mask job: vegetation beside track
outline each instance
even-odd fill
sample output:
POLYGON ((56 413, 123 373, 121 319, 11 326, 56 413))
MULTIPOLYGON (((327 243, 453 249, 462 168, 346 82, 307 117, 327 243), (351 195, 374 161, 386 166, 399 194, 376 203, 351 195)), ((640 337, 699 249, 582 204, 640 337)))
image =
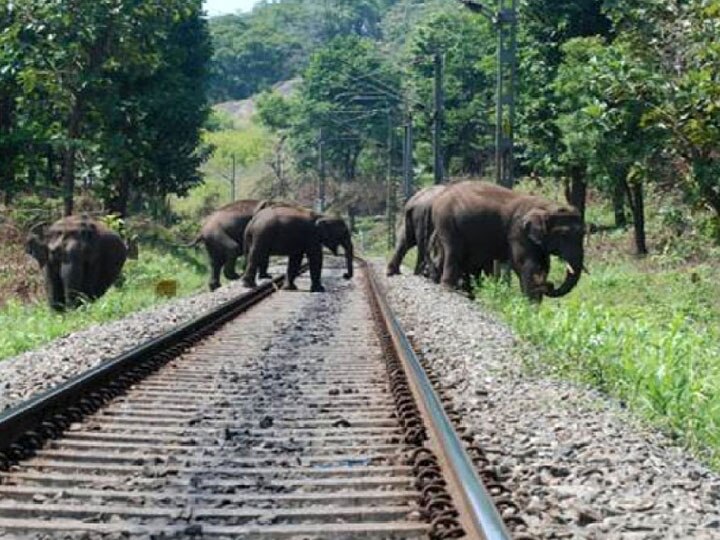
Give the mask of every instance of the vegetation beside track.
POLYGON ((36 298, 34 302, 24 303, 17 298, 11 299, 0 308, 0 359, 8 358, 35 348, 61 336, 99 324, 121 318, 141 309, 166 302, 167 298, 157 297, 154 290, 157 282, 164 279, 173 279, 178 281, 178 296, 185 296, 202 289, 208 279, 202 255, 189 250, 172 250, 141 247, 139 259, 128 261, 124 268, 124 283, 119 287, 112 287, 103 297, 76 310, 61 314, 50 310, 43 298, 36 298))
MULTIPOLYGON (((559 300, 546 299, 540 306, 528 304, 513 279, 513 286, 488 280, 476 289, 478 301, 501 315, 519 337, 539 351, 540 355, 527 355, 530 370, 585 382, 620 400, 633 410, 700 455, 716 468, 720 468, 720 364, 720 287, 718 280, 720 249, 708 247, 708 240, 691 227, 674 237, 668 237, 667 217, 662 198, 656 196, 649 206, 649 233, 654 255, 639 259, 627 254, 632 232, 622 229, 591 235, 588 239, 587 256, 591 275, 585 275, 571 295, 559 300)), ((609 220, 598 206, 596 218, 609 220)), ((556 283, 561 277, 563 268, 557 268, 556 283)))

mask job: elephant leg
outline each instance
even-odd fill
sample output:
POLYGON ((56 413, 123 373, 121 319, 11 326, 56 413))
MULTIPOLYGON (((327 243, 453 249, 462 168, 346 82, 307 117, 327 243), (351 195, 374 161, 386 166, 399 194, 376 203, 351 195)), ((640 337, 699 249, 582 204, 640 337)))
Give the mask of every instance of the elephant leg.
POLYGON ((441 280, 441 284, 448 288, 456 288, 461 277, 462 273, 462 254, 460 248, 443 244, 443 249, 444 255, 442 275, 441 280))
POLYGON ((214 291, 220 287, 220 277, 222 269, 226 262, 224 254, 222 250, 208 244, 206 244, 206 247, 211 268, 211 273, 209 283, 209 290, 214 291))
POLYGON ((542 299, 544 287, 547 277, 547 272, 537 265, 532 262, 525 262, 517 273, 520 280, 521 289, 524 295, 533 303, 540 303, 542 299))
POLYGON ((264 254, 254 245, 250 250, 247 257, 247 265, 242 280, 244 285, 247 287, 253 288, 257 286, 256 281, 256 277, 258 272, 258 268, 262 265, 264 259, 270 256, 263 256, 264 254))
POLYGON ((398 275, 400 274, 400 267, 403 259, 407 252, 412 246, 408 244, 407 237, 404 230, 401 236, 391 259, 387 266, 386 273, 387 276, 398 275))
POLYGON ((63 283, 61 279, 60 280, 59 269, 54 265, 48 263, 45 268, 46 289, 48 301, 51 308, 56 311, 64 311, 65 307, 65 296, 63 283))
POLYGON ((424 240, 420 240, 417 245, 417 258, 415 267, 414 272, 415 275, 422 275, 425 269, 428 265, 428 259, 427 244, 424 240))
POLYGON ((302 260, 303 256, 303 252, 297 254, 293 254, 288 257, 287 272, 285 282, 284 289, 289 290, 298 290, 294 282, 295 279, 299 273, 302 260))
POLYGON ((263 261, 259 268, 259 278, 262 279, 272 279, 272 275, 269 274, 268 269, 270 260, 269 257, 267 259, 263 261))
POLYGON ((223 273, 225 277, 229 280, 236 280, 240 278, 240 276, 236 271, 236 266, 238 255, 230 256, 223 266, 223 273))
POLYGON ((322 247, 318 245, 311 247, 307 254, 308 258, 308 263, 310 268, 311 286, 311 292, 324 292, 325 290, 321 283, 321 276, 323 261, 322 247))

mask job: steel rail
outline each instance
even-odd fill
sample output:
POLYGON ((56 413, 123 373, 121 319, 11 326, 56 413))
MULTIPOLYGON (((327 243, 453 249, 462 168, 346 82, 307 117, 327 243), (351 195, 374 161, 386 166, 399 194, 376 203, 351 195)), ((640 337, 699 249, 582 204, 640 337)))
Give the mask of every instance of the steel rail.
POLYGON ((250 308, 277 290, 283 284, 284 276, 278 277, 204 314, 91 369, 37 396, 31 398, 5 411, 0 414, 0 471, 14 461, 21 458, 30 450, 39 447, 44 440, 55 436, 69 425, 67 411, 73 411, 76 416, 93 401, 103 401, 119 393, 143 375, 127 376, 128 372, 154 371, 158 363, 164 363, 179 354, 182 350, 224 323, 250 308))
POLYGON ((442 403, 413 349, 402 327, 389 306, 381 290, 373 269, 366 261, 359 259, 365 269, 371 290, 384 319, 396 353, 404 368, 414 396, 424 414, 427 423, 431 433, 431 442, 451 476, 452 487, 451 492, 460 513, 460 519, 469 538, 493 540, 508 540, 512 538, 490 496, 476 472, 474 466, 443 407, 442 403))

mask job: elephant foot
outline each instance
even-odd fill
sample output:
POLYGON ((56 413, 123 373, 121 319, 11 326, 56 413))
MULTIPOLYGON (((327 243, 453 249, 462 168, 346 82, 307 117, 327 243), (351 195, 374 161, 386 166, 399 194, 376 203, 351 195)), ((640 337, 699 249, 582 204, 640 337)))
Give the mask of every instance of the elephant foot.
POLYGON ((400 275, 401 273, 399 269, 399 268, 392 266, 388 266, 386 270, 386 276, 391 277, 391 276, 400 275))
POLYGON ((211 292, 216 290, 220 287, 220 283, 218 282, 213 282, 209 283, 209 289, 211 292))
POLYGON ((268 273, 263 273, 259 275, 260 280, 261 279, 272 279, 272 276, 268 273))
POLYGON ((342 275, 343 279, 348 280, 352 279, 353 276, 347 272, 342 275))
POLYGON ((237 280, 241 278, 241 276, 240 275, 236 273, 231 273, 233 274, 225 274, 225 277, 229 280, 237 280))
POLYGON ((311 292, 316 293, 321 293, 325 292, 325 288, 321 285, 313 285, 311 288, 311 292))
POLYGON ((283 287, 283 290, 291 291, 295 291, 297 290, 297 286, 293 283, 289 282, 286 282, 283 287))
POLYGON ((243 278, 242 281, 242 283, 245 287, 250 288, 256 288, 257 286, 255 280, 252 280, 243 278))

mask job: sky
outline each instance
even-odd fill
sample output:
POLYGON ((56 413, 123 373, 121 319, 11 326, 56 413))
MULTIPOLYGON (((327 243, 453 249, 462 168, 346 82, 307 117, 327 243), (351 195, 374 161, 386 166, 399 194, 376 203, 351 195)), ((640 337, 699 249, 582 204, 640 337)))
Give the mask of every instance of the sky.
POLYGON ((209 16, 231 13, 235 13, 238 11, 249 11, 258 0, 204 0, 204 7, 209 16))

